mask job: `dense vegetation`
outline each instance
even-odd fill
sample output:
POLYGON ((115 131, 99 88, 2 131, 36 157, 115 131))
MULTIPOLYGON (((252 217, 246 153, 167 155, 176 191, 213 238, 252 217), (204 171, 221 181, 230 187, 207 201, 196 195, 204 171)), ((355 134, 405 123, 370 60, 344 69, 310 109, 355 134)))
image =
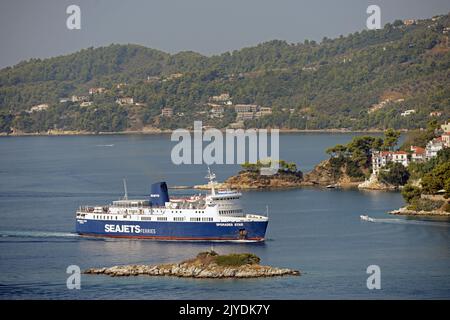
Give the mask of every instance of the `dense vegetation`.
POLYGON ((383 149, 390 148, 391 144, 395 145, 397 141, 399 133, 391 129, 386 131, 384 139, 380 137, 364 136, 358 136, 353 138, 351 142, 345 145, 339 144, 326 150, 326 152, 332 157, 329 161, 333 171, 334 176, 337 180, 343 172, 351 178, 362 180, 370 175, 372 165, 371 160, 372 151, 383 149))
POLYGON ((442 111, 441 119, 450 116, 450 48, 444 29, 450 26, 450 16, 446 15, 437 19, 421 20, 415 25, 406 26, 400 21, 387 25, 381 30, 365 30, 335 39, 324 38, 321 43, 310 41, 294 44, 276 40, 253 47, 208 57, 192 52, 183 52, 173 55, 136 45, 113 45, 106 47, 85 49, 73 54, 47 59, 34 59, 0 70, 0 132, 41 132, 49 130, 119 131, 146 127, 175 128, 192 126, 193 119, 203 120, 205 124, 223 128, 234 121, 235 113, 227 108, 223 118, 209 118, 206 104, 211 96, 226 92, 230 94, 234 103, 254 103, 273 108, 273 114, 245 122, 247 127, 272 127, 306 129, 343 128, 356 130, 374 128, 415 128, 424 127, 431 111, 442 111), (83 107, 71 102, 60 103, 60 98, 74 95, 87 95, 88 89, 95 86, 108 88, 107 92, 95 95, 91 106, 83 107), (120 96, 130 96, 141 105, 119 106, 113 101, 120 96), (48 103, 51 107, 45 111, 26 113, 32 105, 48 103), (173 107, 175 116, 171 118, 159 117, 162 107, 173 107), (387 102, 379 110, 369 113, 369 108, 383 101, 387 102), (403 118, 399 113, 408 109, 415 109, 416 113, 403 118), (122 87, 116 87, 120 83, 127 83, 122 87))
POLYGON ((410 176, 408 169, 401 164, 392 162, 382 169, 385 169, 379 172, 378 178, 380 182, 390 185, 398 186, 402 186, 406 184, 409 180, 410 176))
MULTIPOLYGON (((271 160, 267 159, 262 161, 259 160, 255 163, 244 162, 241 166, 244 171, 253 172, 259 172, 263 168, 267 168, 271 167, 271 160)), ((278 163, 278 173, 282 173, 295 174, 301 175, 302 173, 301 171, 297 171, 297 164, 294 162, 287 162, 284 160, 279 160, 278 163)))
POLYGON ((428 199, 423 197, 422 195, 435 195, 441 193, 447 200, 450 196, 450 148, 446 148, 438 152, 437 157, 423 163, 418 163, 408 166, 408 170, 413 170, 416 181, 420 181, 418 185, 407 184, 402 190, 402 194, 405 200, 408 204, 408 208, 414 210, 432 211, 443 207, 446 211, 450 212, 450 206, 449 201, 428 199))
POLYGON ((228 267, 231 266, 256 265, 260 263, 260 258, 254 254, 248 253, 234 253, 223 255, 219 255, 216 251, 211 250, 211 251, 200 252, 194 260, 187 260, 190 262, 198 262, 204 264, 209 264, 214 263, 220 266, 228 267))

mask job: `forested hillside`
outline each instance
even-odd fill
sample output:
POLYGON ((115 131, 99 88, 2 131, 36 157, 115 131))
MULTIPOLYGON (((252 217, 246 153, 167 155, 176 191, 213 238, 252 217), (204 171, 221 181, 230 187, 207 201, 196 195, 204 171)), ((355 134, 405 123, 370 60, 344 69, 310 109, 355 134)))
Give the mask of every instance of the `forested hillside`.
POLYGON ((314 129, 343 128, 352 130, 425 127, 430 118, 446 119, 450 118, 450 15, 444 15, 425 20, 419 20, 407 25, 401 21, 388 24, 381 30, 365 30, 334 39, 325 38, 319 43, 312 41, 294 44, 277 40, 211 57, 207 57, 194 52, 181 52, 174 55, 136 45, 111 45, 107 47, 85 49, 72 54, 48 59, 34 59, 0 70, 0 133, 45 132, 49 130, 104 131, 141 130, 145 128, 176 128, 193 126, 193 119, 203 120, 206 125, 225 127, 236 121, 235 104, 252 104, 271 108, 271 113, 245 120, 245 127, 275 127, 291 129, 314 129), (211 97, 229 93, 229 103, 219 115, 211 116, 211 97), (167 116, 160 115, 163 108, 170 108, 173 113, 167 116), (89 88, 103 88, 90 95, 89 88), (405 110, 415 110, 403 115, 405 110), (124 102, 118 100, 132 98, 124 102))

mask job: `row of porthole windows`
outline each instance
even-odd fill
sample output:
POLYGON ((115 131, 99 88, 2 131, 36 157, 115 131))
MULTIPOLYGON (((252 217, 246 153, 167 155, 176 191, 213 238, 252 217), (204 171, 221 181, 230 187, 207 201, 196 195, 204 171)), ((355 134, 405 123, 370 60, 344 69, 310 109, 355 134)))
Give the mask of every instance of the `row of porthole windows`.
MULTIPOLYGON (((174 213, 182 213, 182 211, 180 210, 171 210, 172 215, 174 213)), ((199 213, 203 214, 204 212, 204 210, 196 210, 195 213, 199 213)), ((159 210, 155 212, 157 213, 161 212, 159 211, 159 210)))
POLYGON ((118 218, 117 216, 113 216, 109 215, 108 216, 94 215, 94 219, 105 220, 117 220, 118 218))
POLYGON ((236 200, 240 198, 237 197, 228 197, 224 198, 213 198, 216 200, 236 200))
MULTIPOLYGON (((200 217, 196 217, 194 218, 190 218, 191 223, 192 222, 201 222, 199 221, 209 222, 213 221, 213 218, 209 217, 205 217, 201 218, 200 217)), ((94 215, 94 219, 105 220, 116 220, 119 218, 116 216, 108 216, 94 215)), ((175 217, 174 216, 173 221, 185 221, 186 217, 175 217)), ((168 217, 157 217, 157 221, 168 221, 168 217)), ((141 220, 146 220, 151 221, 153 217, 141 217, 141 220)))
POLYGON ((193 222, 201 222, 199 221, 208 222, 212 222, 213 220, 213 218, 211 217, 201 217, 203 218, 198 217, 197 217, 190 218, 190 221, 193 222))
POLYGON ((242 210, 240 209, 236 210, 221 210, 220 209, 219 214, 235 214, 242 213, 242 210))

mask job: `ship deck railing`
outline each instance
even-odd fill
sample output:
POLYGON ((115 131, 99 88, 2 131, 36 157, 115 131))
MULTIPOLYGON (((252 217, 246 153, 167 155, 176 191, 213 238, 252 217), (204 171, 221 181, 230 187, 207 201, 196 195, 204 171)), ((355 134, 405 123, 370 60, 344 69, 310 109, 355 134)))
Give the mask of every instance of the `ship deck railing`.
POLYGON ((267 219, 267 217, 262 215, 250 214, 246 214, 245 217, 247 218, 258 219, 263 220, 267 219))

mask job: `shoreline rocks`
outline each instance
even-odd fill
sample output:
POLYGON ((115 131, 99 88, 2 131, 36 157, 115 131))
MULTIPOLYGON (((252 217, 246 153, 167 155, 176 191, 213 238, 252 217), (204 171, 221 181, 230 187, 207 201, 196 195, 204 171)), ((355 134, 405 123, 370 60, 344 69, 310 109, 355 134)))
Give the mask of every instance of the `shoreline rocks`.
POLYGON ((303 175, 300 171, 296 172, 279 172, 273 175, 262 175, 258 172, 250 171, 240 171, 237 175, 229 177, 223 184, 227 186, 232 189, 280 189, 297 188, 303 186, 303 175))
POLYGON ((392 215, 396 215, 415 216, 432 216, 437 217, 435 216, 444 217, 450 217, 450 213, 449 212, 441 211, 435 211, 437 210, 431 211, 419 211, 411 210, 406 207, 403 207, 396 210, 389 211, 388 213, 392 215))
POLYGON ((112 277, 145 275, 150 276, 171 276, 187 278, 253 278, 268 277, 292 275, 299 276, 301 272, 285 268, 278 268, 267 266, 259 266, 247 265, 235 267, 231 267, 207 266, 203 267, 186 264, 170 264, 168 265, 131 265, 115 266, 108 268, 93 268, 85 270, 83 274, 98 274, 112 276, 112 277))
POLYGON ((386 184, 379 181, 376 175, 372 174, 369 179, 365 181, 358 185, 359 190, 360 189, 369 190, 392 191, 398 191, 400 187, 398 187, 391 185, 386 184))
POLYGON ((234 254, 223 256, 218 255, 214 252, 201 253, 194 259, 177 263, 154 265, 128 265, 86 269, 83 274, 106 275, 114 277, 139 276, 141 275, 152 276, 171 276, 185 278, 210 279, 233 278, 261 278, 279 276, 300 276, 300 271, 284 268, 280 268, 259 265, 259 258, 250 254, 234 254), (241 265, 228 265, 219 262, 228 259, 235 262, 236 258, 245 259, 252 258, 241 265))
MULTIPOLYGON (((345 172, 341 172, 337 175, 331 166, 329 160, 325 160, 320 163, 311 171, 305 174, 300 171, 295 172, 281 171, 274 175, 262 175, 257 171, 242 170, 237 174, 228 178, 222 183, 217 183, 215 187, 226 189, 249 190, 275 190, 290 189, 306 187, 324 187, 328 186, 348 188, 358 187, 363 181, 349 177, 345 172)), ((194 189, 205 190, 210 189, 210 186, 206 185, 197 185, 193 187, 194 189)))

